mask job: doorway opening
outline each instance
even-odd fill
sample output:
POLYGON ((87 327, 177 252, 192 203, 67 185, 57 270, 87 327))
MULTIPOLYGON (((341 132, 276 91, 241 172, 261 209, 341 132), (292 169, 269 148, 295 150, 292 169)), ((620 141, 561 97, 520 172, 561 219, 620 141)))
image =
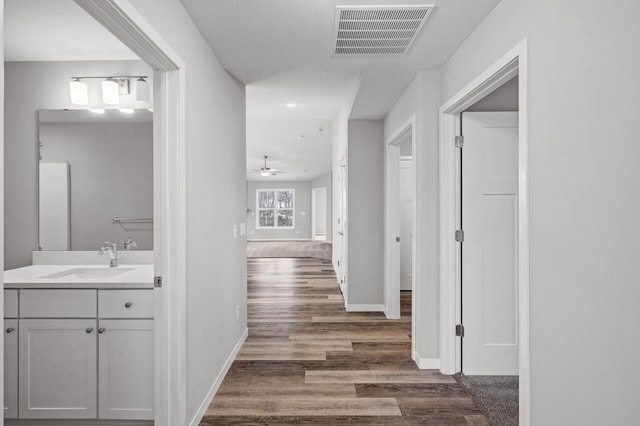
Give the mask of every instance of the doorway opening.
MULTIPOLYGON (((385 224, 384 265, 385 269, 384 280, 384 296, 385 314, 388 319, 401 319, 401 300, 411 299, 412 349, 412 357, 416 361, 415 342, 416 294, 416 239, 414 238, 416 226, 416 165, 414 161, 415 147, 415 116, 402 125, 388 140, 386 144, 385 185, 385 224)), ((420 368, 427 368, 421 364, 420 368)))
POLYGON ((311 198, 312 204, 312 240, 327 241, 327 187, 321 187, 319 188, 312 188, 311 198))
POLYGON ((97 2, 86 0, 73 0, 153 69, 153 110, 154 114, 153 139, 154 261, 154 391, 154 424, 159 426, 177 424, 184 422, 186 410, 185 354, 185 292, 186 280, 185 163, 185 97, 184 63, 165 40, 143 19, 135 8, 127 3, 97 2))
POLYGON ((441 223, 440 227, 441 327, 440 363, 442 373, 506 375, 511 374, 519 376, 518 390, 519 398, 518 418, 521 425, 529 425, 529 364, 528 285, 529 257, 528 210, 529 202, 528 179, 528 93, 527 44, 525 39, 441 107, 441 158, 440 169, 441 223), (491 98, 495 101, 503 93, 495 90, 503 86, 517 92, 517 112, 488 112, 480 106, 491 98))

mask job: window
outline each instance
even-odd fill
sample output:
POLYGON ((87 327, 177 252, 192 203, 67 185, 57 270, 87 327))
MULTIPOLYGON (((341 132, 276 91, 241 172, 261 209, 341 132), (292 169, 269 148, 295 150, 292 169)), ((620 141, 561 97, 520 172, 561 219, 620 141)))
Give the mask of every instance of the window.
POLYGON ((294 229, 294 215, 295 211, 294 204, 294 189, 256 189, 257 211, 256 228, 261 229, 294 229))

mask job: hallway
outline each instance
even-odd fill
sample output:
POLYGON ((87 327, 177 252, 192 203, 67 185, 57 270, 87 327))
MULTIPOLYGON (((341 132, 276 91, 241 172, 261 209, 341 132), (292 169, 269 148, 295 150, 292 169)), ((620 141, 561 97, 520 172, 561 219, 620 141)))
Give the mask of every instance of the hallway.
POLYGON ((201 425, 285 424, 448 425, 489 425, 484 416, 453 378, 432 370, 418 370, 411 358, 411 293, 402 294, 402 319, 387 321, 382 313, 347 313, 330 261, 311 259, 276 259, 255 258, 248 260, 248 318, 249 336, 202 420, 201 425))

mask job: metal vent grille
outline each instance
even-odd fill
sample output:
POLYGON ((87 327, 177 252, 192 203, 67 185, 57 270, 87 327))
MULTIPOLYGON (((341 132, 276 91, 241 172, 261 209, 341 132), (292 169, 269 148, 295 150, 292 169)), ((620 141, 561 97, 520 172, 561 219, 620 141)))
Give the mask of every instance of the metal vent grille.
POLYGON ((332 51, 332 55, 401 55, 407 53, 433 9, 434 5, 415 5, 411 6, 336 6, 332 51))

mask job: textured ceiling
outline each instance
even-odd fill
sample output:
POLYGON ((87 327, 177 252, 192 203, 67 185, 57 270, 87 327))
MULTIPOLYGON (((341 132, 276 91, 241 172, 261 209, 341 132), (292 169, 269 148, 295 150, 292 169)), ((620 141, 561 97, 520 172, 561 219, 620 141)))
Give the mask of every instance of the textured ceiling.
POLYGON ((439 0, 435 1, 395 0, 344 1, 330 0, 181 0, 210 46, 227 70, 247 85, 247 159, 249 168, 254 168, 263 153, 288 153, 277 168, 288 170, 287 177, 299 176, 306 169, 329 171, 331 167, 330 148, 324 157, 307 145, 288 143, 286 139, 295 135, 306 124, 313 128, 313 120, 327 120, 334 117, 354 82, 361 81, 351 114, 352 119, 379 119, 384 117, 420 70, 439 68, 500 0, 439 0), (413 4, 435 4, 435 9, 406 56, 357 56, 341 57, 331 56, 333 29, 336 5, 408 5, 413 4), (289 102, 300 104, 293 110, 285 106, 289 102), (297 129, 289 133, 289 127, 297 129))
POLYGON ((62 61, 85 60, 132 60, 140 59, 122 43, 71 0, 4 0, 4 52, 6 61, 62 61))

